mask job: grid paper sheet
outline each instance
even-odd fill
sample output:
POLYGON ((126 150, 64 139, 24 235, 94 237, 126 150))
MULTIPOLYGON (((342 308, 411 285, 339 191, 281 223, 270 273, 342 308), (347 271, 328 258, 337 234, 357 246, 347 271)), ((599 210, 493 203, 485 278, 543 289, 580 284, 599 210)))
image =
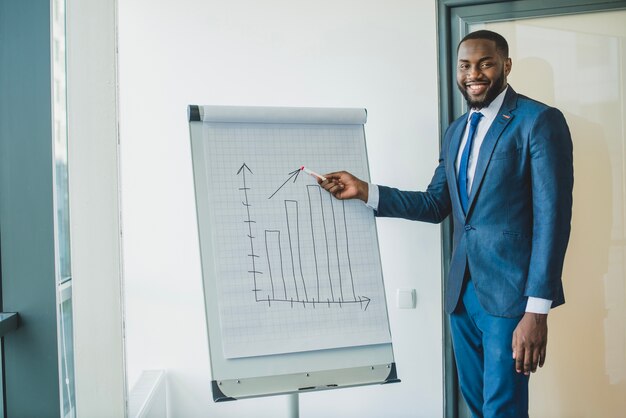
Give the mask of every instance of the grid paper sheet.
POLYGON ((216 280, 223 351, 226 358, 235 358, 385 343, 391 342, 376 230, 373 212, 360 201, 339 201, 318 186, 314 178, 299 170, 302 165, 321 174, 344 169, 363 179, 369 179, 363 124, 338 124, 336 120, 331 123, 277 123, 281 119, 270 115, 267 122, 203 121, 204 163, 208 195, 196 197, 209 201, 214 271, 204 273, 204 280, 216 280))

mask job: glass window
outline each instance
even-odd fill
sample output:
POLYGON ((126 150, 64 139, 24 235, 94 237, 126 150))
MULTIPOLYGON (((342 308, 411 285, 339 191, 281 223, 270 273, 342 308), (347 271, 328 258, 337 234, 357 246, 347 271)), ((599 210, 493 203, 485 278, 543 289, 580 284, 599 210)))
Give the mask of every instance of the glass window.
POLYGON ((55 243, 57 299, 57 305, 61 408, 62 416, 66 418, 75 416, 74 357, 73 343, 72 294, 69 218, 68 173, 67 143, 68 139, 67 130, 66 71, 66 49, 65 0, 53 0, 52 5, 52 42, 53 136, 55 231, 55 243))

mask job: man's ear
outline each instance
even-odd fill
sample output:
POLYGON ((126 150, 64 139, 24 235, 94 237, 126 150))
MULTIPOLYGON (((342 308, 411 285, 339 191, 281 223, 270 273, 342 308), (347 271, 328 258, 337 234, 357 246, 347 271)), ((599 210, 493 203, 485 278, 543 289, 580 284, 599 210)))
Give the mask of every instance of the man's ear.
POLYGON ((511 70, 512 66, 512 62, 511 58, 506 58, 505 60, 504 67, 505 75, 508 76, 511 70))

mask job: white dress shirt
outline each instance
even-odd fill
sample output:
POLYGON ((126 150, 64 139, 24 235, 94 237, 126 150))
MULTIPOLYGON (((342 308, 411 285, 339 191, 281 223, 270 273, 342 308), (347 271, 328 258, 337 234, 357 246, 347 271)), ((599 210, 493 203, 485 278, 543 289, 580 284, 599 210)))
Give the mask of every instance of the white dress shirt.
POLYGON ((479 121, 475 132, 472 146, 468 161, 467 178, 467 186, 468 198, 471 191, 478 157, 482 143, 492 123, 495 119, 503 102, 508 86, 488 106, 481 109, 472 109, 468 112, 468 116, 462 142, 459 147, 455 164, 456 171, 458 177, 458 173, 462 154, 468 139, 470 118, 473 113, 480 112, 483 116, 479 121))
MULTIPOLYGON (((487 107, 480 109, 471 109, 468 115, 462 142, 460 144, 455 165, 457 173, 459 168, 462 153, 466 143, 468 135, 470 118, 472 113, 479 112, 483 114, 476 129, 473 141, 471 152, 468 161, 468 168, 467 177, 468 181, 467 190, 470 194, 476 168, 476 164, 482 143, 492 123, 495 119, 503 102, 508 86, 487 107)), ((526 312, 548 314, 551 307, 552 301, 545 299, 533 297, 528 297, 526 312)), ((374 184, 368 184, 368 200, 366 205, 372 209, 377 210, 379 201, 379 193, 378 186, 374 184)))

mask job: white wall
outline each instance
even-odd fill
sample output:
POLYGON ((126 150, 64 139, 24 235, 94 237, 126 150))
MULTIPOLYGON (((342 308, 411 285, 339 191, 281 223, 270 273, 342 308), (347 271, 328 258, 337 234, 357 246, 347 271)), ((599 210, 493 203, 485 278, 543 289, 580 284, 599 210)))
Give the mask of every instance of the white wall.
MULTIPOLYGON (((336 107, 365 107, 369 110, 366 131, 372 178, 375 182, 405 188, 426 188, 438 159, 436 20, 435 1, 320 0, 316 1, 279 0, 253 1, 181 0, 177 1, 119 0, 119 59, 121 151, 128 380, 131 387, 143 369, 164 369, 168 370, 170 411, 172 417, 287 417, 286 397, 278 397, 214 404, 211 399, 209 362, 203 305, 186 106, 192 104, 336 107)), ((439 227, 397 220, 377 220, 394 347, 401 384, 331 391, 301 395, 301 417, 440 417, 442 408, 441 260, 439 227), (395 307, 396 288, 417 288, 417 310, 400 310, 395 307)))

